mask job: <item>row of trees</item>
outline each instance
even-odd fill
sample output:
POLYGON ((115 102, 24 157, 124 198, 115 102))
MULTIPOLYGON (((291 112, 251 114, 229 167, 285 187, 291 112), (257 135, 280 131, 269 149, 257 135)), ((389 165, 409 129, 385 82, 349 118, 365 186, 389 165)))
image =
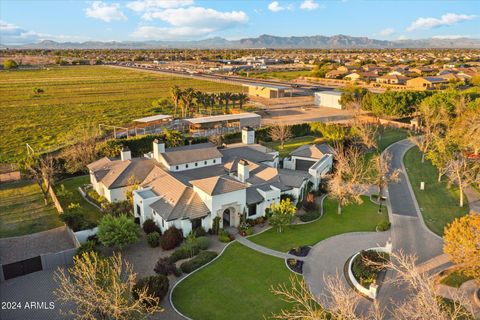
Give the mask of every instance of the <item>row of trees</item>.
POLYGON ((471 102, 467 96, 452 92, 445 92, 436 94, 425 99, 418 108, 423 135, 411 138, 422 153, 422 163, 427 157, 438 170, 438 182, 446 175, 450 182, 458 186, 460 193, 459 206, 464 206, 464 189, 471 184, 480 184, 480 162, 474 159, 478 157, 480 149, 480 99, 471 102))
POLYGON ((179 86, 173 86, 170 91, 171 98, 174 105, 174 117, 178 115, 179 108, 181 117, 186 117, 200 111, 199 108, 202 107, 206 110, 210 109, 211 114, 216 106, 220 106, 224 113, 228 113, 230 105, 234 108, 238 105, 241 110, 248 100, 248 96, 243 93, 222 92, 220 93, 208 93, 197 91, 192 88, 181 89, 179 86))

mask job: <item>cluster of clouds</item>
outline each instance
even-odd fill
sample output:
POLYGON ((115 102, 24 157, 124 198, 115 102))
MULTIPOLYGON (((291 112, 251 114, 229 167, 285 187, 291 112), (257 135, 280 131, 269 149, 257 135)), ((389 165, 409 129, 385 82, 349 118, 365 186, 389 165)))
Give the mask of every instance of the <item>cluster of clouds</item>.
MULTIPOLYGON (((428 30, 443 27, 447 27, 455 25, 459 23, 472 20, 478 16, 473 15, 450 13, 446 13, 439 18, 429 17, 425 18, 421 17, 412 22, 405 30, 407 32, 413 32, 419 30, 428 30)), ((467 38, 470 36, 464 35, 439 35, 431 37, 434 39, 452 39, 467 38)), ((396 30, 393 28, 386 28, 375 34, 379 36, 386 37, 390 36, 396 33, 396 30)), ((396 39, 401 40, 405 40, 409 38, 404 35, 401 35, 396 39)))
MULTIPOLYGON (((282 4, 278 1, 273 1, 268 5, 268 9, 273 12, 278 12, 286 10, 292 10, 294 9, 294 5, 290 3, 291 4, 282 4)), ((305 0, 303 1, 302 1, 299 7, 301 10, 305 10, 312 11, 324 7, 314 0, 305 0)))

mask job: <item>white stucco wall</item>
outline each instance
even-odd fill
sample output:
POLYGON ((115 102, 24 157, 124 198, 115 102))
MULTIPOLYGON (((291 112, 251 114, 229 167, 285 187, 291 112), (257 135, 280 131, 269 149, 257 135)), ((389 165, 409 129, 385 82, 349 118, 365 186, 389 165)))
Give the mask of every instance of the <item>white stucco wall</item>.
POLYGON ((187 164, 171 165, 173 166, 166 165, 169 171, 175 172, 188 170, 200 168, 214 165, 221 164, 221 158, 214 158, 216 159, 212 159, 201 161, 186 163, 187 164), (196 166, 194 165, 197 164, 196 166))
POLYGON ((108 189, 104 186, 103 196, 110 202, 118 202, 125 201, 126 199, 126 194, 127 188, 125 187, 122 188, 108 189))

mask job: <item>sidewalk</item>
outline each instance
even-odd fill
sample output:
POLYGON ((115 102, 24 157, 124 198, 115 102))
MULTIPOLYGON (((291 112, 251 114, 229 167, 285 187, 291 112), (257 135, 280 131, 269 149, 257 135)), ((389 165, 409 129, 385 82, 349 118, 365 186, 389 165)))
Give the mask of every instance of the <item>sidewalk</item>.
POLYGON ((480 192, 479 192, 471 186, 469 186, 465 188, 464 193, 468 200, 470 210, 480 214, 480 192))

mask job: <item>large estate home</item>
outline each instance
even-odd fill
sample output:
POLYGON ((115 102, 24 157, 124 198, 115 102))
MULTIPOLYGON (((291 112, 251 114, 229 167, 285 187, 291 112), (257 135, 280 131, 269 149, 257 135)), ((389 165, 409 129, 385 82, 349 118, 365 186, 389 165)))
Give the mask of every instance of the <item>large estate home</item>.
POLYGON ((153 219, 163 232, 173 225, 182 230, 185 237, 193 229, 201 226, 207 230, 212 228, 214 218, 219 217, 220 227, 239 226, 242 213, 250 220, 265 215, 265 211, 271 204, 280 202, 281 196, 288 194, 298 200, 303 198, 308 185, 313 189, 317 189, 323 175, 331 169, 333 160, 332 151, 327 145, 306 145, 294 151, 284 162, 283 168, 280 168, 280 160, 277 152, 255 143, 255 130, 246 126, 242 131, 242 142, 218 147, 210 143, 204 143, 171 148, 166 148, 162 141, 154 140, 152 151, 141 158, 132 158, 129 150, 123 149, 120 159, 103 158, 89 165, 92 187, 110 202, 122 201, 126 199, 126 192, 135 181, 140 187, 133 192, 135 217, 142 223, 147 219, 153 219))

